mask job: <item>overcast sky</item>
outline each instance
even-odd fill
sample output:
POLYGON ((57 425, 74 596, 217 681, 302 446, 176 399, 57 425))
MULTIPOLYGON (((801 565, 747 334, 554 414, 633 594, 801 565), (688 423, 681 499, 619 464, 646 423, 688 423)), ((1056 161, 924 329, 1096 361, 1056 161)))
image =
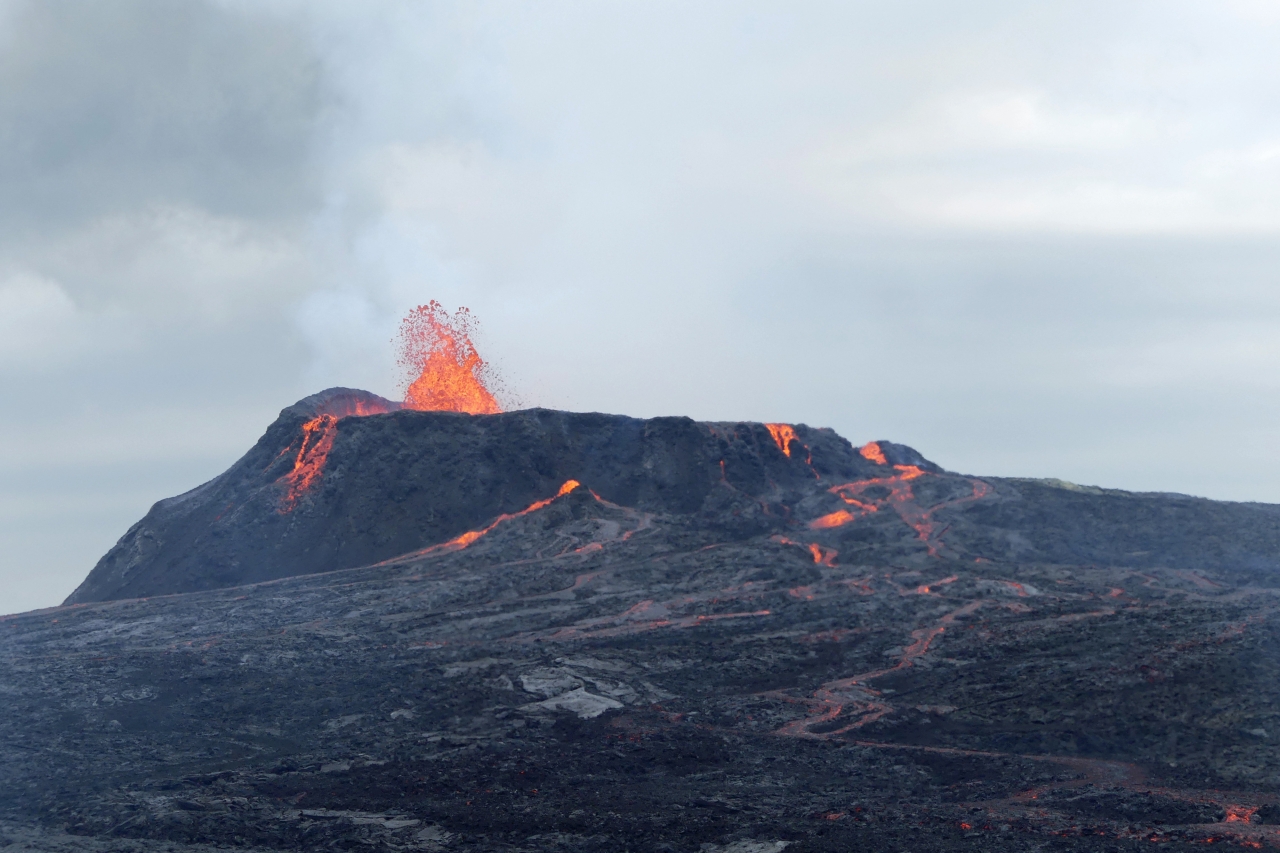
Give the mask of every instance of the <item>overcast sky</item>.
POLYGON ((57 604, 150 504, 213 477, 245 452, 283 406, 326 386, 349 385, 397 396, 391 338, 404 311, 429 299, 470 307, 484 327, 480 347, 526 404, 632 414, 785 421, 831 426, 856 443, 882 437, 911 444, 946 468, 978 474, 1048 477, 1136 490, 1176 491, 1232 500, 1280 500, 1280 1, 1120 2, 837 2, 431 3, 234 0, 0 0, 0 570, 0 613, 57 604))

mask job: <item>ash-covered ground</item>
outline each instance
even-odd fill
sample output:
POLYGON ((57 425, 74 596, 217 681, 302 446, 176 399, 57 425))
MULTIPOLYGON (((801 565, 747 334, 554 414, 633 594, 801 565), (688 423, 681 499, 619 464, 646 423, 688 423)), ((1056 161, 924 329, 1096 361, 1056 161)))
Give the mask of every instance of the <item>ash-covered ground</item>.
MULTIPOLYGON (((516 489, 479 517, 473 538, 443 527, 413 550, 377 563, 220 589, 78 604, 0 619, 0 850, 201 851, 230 846, 251 850, 656 851, 1200 850, 1205 845, 1280 847, 1280 581, 1280 512, 1275 508, 950 474, 887 442, 861 454, 828 431, 662 423, 634 478, 596 460, 598 484, 572 452, 527 479, 540 507, 516 489), (663 442, 686 455, 661 475, 663 442), (579 473, 571 490, 545 487, 579 473), (697 494, 663 492, 668 479, 697 494)), ((347 541, 385 529, 364 515, 377 496, 350 494, 351 467, 411 466, 400 443, 389 463, 344 452, 342 430, 432 432, 432 414, 400 412, 340 420, 331 462, 298 508, 281 512, 277 470, 202 487, 196 498, 220 503, 229 491, 262 503, 259 522, 325 528, 337 557, 375 546, 347 541)), ((163 505, 121 545, 167 555, 166 536, 235 555, 210 561, 256 573, 249 550, 191 528, 191 498, 180 537, 163 505)), ((200 589, 198 553, 161 565, 119 555, 105 562, 117 584, 138 575, 200 589)), ((527 414, 455 421, 467 430, 508 430, 527 414)), ((492 483, 509 462, 477 451, 492 483)), ((574 416, 535 416, 572 434, 574 416)))

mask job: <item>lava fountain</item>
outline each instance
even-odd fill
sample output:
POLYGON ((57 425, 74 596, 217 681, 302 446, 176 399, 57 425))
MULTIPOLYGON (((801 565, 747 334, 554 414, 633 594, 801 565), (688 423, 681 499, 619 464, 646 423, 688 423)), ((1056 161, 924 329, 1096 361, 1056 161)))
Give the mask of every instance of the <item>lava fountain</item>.
MULTIPOLYGON (((468 309, 462 306, 451 316, 437 300, 411 310, 401 323, 398 338, 398 364, 409 378, 403 408, 425 411, 449 411, 473 414, 497 414, 503 410, 490 390, 495 380, 489 367, 478 355, 472 340, 476 325, 468 309)), ((391 409, 381 404, 343 398, 327 402, 324 408, 302 426, 292 469, 281 478, 286 487, 279 511, 286 514, 292 512, 321 478, 338 433, 339 419, 388 413, 391 409)))
POLYGON ((451 411, 472 414, 496 414, 503 411, 490 389, 495 380, 490 367, 478 354, 472 340, 476 325, 468 309, 462 306, 451 316, 436 300, 412 310, 401 323, 398 338, 399 352, 397 362, 406 375, 412 377, 405 392, 404 408, 424 411, 451 411))

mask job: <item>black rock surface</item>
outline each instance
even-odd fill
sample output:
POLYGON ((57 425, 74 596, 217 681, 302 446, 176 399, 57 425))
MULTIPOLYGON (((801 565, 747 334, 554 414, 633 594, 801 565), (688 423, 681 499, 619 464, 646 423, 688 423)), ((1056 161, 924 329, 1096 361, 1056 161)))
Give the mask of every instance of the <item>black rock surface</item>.
POLYGON ((252 850, 671 851, 722 853, 870 850, 1199 850, 1207 843, 1252 847, 1280 845, 1280 582, 1280 508, 948 473, 905 447, 880 441, 883 463, 829 431, 793 426, 794 441, 778 443, 768 426, 529 411, 484 417, 399 411, 369 394, 335 389, 286 409, 255 448, 219 479, 157 506, 107 555, 66 607, 0 618, 0 844, 16 850, 252 850), (324 414, 333 417, 333 440, 317 478, 292 502, 288 476, 303 449, 303 425, 324 414))

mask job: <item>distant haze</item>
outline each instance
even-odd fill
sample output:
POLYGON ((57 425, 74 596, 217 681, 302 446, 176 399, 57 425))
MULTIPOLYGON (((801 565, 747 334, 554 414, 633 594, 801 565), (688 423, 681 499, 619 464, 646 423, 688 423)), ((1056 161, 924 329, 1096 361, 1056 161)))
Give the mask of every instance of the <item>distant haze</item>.
POLYGON ((1280 88, 1276 82, 1280 5, 1272 0, 1206 2, 580 3, 270 2, 266 0, 0 0, 0 380, 7 403, 0 424, 0 613, 57 604, 150 503, 214 477, 247 449, 281 408, 323 387, 346 384, 398 398, 392 338, 405 311, 431 299, 469 307, 481 324, 480 348, 526 405, 632 414, 800 422, 833 427, 857 444, 880 437, 909 444, 948 469, 980 474, 1054 477, 1127 489, 1177 491, 1235 500, 1280 501, 1280 88))

